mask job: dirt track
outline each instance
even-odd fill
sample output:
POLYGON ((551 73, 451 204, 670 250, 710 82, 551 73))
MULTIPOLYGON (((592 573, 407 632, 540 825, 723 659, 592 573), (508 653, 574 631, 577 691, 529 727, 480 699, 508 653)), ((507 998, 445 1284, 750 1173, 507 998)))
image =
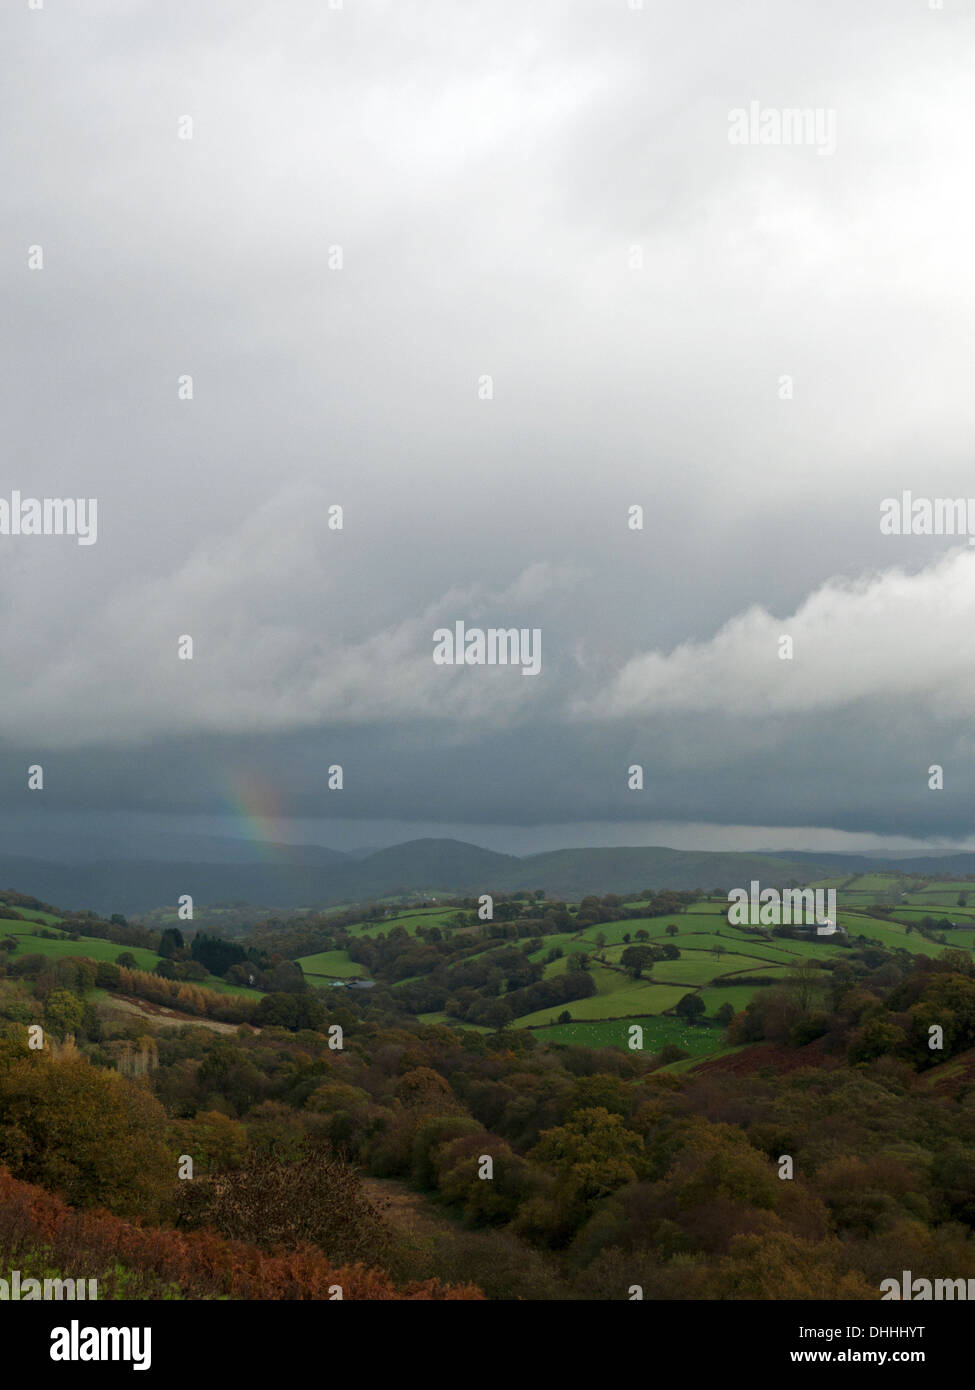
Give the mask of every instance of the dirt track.
POLYGON ((188 1024, 224 1034, 236 1033, 238 1025, 205 1019, 192 1015, 182 1013, 142 1000, 138 1000, 131 997, 112 995, 111 1000, 101 1005, 105 1010, 137 1015, 159 1027, 180 1027, 188 1024))

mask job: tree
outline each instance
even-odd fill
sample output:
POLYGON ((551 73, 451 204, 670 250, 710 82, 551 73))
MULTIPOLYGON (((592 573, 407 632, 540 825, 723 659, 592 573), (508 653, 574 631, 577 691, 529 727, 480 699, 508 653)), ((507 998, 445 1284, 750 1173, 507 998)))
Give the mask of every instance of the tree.
POLYGON ((808 1011, 815 997, 823 987, 824 981, 818 962, 806 959, 787 976, 786 986, 800 1012, 804 1014, 808 1011))
POLYGON ((131 952, 123 951, 116 957, 115 964, 121 968, 138 969, 138 963, 136 958, 131 952))
MULTIPOLYGON (((471 1226, 504 1225, 511 1221, 528 1192, 535 1185, 535 1175, 524 1160, 502 1141, 482 1131, 461 1134, 435 1151, 436 1181, 442 1201, 453 1206, 462 1206, 466 1225, 471 1226), (481 1154, 491 1155, 493 1162, 492 1181, 483 1181, 477 1176, 481 1154)), ((470 1122, 465 1120, 462 1125, 467 1129, 470 1122)))
POLYGON ((300 965, 296 961, 285 960, 274 966, 268 974, 268 987, 273 992, 281 992, 291 994, 301 994, 308 988, 300 965))
POLYGON ((161 935, 157 953, 164 958, 172 959, 176 956, 178 951, 182 950, 184 946, 184 938, 179 928, 166 928, 161 935))
POLYGON ((579 1110, 565 1125, 544 1131, 529 1157, 533 1161, 551 1165, 558 1174, 557 1187, 569 1206, 579 1201, 585 1207, 639 1177, 643 1148, 642 1139, 626 1127, 621 1117, 601 1107, 579 1110))
POLYGON ((210 1226, 227 1237, 266 1249, 316 1245, 337 1263, 379 1259, 387 1247, 390 1234, 378 1211, 364 1194, 358 1173, 339 1158, 321 1151, 297 1162, 283 1163, 270 1156, 253 1155, 241 1168, 211 1183, 205 1179, 180 1185, 183 1226, 210 1226))
POLYGON ((640 928, 634 933, 638 942, 645 942, 649 940, 650 934, 646 928, 640 928))
POLYGON ((45 1004, 45 1018, 50 1028, 61 1038, 68 1034, 76 1034, 81 1026, 84 1011, 84 1007, 81 1000, 69 991, 64 989, 55 989, 48 994, 45 1004))
POLYGON ((247 954, 242 946, 217 937, 213 937, 204 932, 200 932, 194 937, 191 947, 192 959, 202 964, 208 972, 224 978, 231 966, 244 962, 247 954))
POLYGON ((564 1114, 567 1120, 580 1111, 590 1111, 600 1108, 624 1118, 629 1115, 633 1104, 633 1093, 630 1082, 619 1077, 604 1073, 594 1073, 577 1079, 565 1102, 564 1114))
POLYGON ((624 949, 621 956, 621 965, 636 979, 641 978, 643 972, 651 970, 654 962, 654 956, 651 948, 644 946, 631 946, 624 949))
POLYGON ((676 936, 679 932, 679 927, 675 924, 672 923, 667 925, 666 930, 666 934, 669 936, 676 936))
POLYGON ((460 1108, 448 1081, 432 1068, 420 1066, 405 1073, 398 1081, 395 1090, 396 1098, 407 1108, 432 1114, 437 1113, 455 1112, 460 1108))
POLYGON ((282 991, 275 991, 264 996, 259 1003, 255 1018, 258 1024, 285 1028, 294 1031, 307 1028, 316 1028, 324 1021, 325 1008, 310 992, 300 996, 282 991))
POLYGON ((720 1005, 714 1017, 716 1021, 722 1026, 726 1026, 730 1023, 734 1016, 734 1008, 732 1004, 726 1001, 720 1005))
POLYGON ((484 1011, 485 1024, 499 1032, 504 1030, 510 1025, 513 1018, 512 1006, 505 997, 499 997, 490 1001, 484 1011))
POLYGON ((61 1193, 73 1206, 96 1206, 139 1219, 152 1219, 164 1206, 175 1176, 174 1151, 167 1135, 168 1123, 164 1109, 150 1093, 116 1073, 97 1068, 81 1058, 52 1061, 47 1053, 36 1052, 0 1068, 0 1162, 18 1177, 61 1193))
POLYGON ((705 1011, 705 1004, 698 994, 688 993, 680 999, 675 1007, 675 1012, 689 1023, 694 1023, 705 1011))

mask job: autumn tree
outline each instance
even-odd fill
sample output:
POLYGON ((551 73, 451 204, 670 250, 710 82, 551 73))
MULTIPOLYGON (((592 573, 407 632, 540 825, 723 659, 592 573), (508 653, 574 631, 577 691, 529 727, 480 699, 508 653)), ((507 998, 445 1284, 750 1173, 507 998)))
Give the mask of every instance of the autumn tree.
POLYGON ((568 1201, 586 1206, 637 1178, 643 1147, 641 1137, 625 1127, 621 1117, 601 1107, 579 1111, 564 1125, 544 1131, 529 1156, 534 1162, 548 1164, 555 1170, 559 1187, 568 1201))
POLYGON ((389 1231, 374 1205, 364 1196, 361 1181, 353 1168, 335 1156, 321 1150, 295 1163, 286 1163, 270 1157, 252 1156, 236 1171, 222 1175, 218 1181, 203 1179, 181 1185, 180 1223, 186 1228, 210 1227, 228 1238, 243 1241, 267 1251, 315 1245, 335 1263, 380 1259, 389 1245, 389 1231))
POLYGON ((55 989, 48 994, 44 1006, 44 1015, 46 1023, 58 1038, 63 1038, 68 1034, 76 1034, 81 1026, 84 1010, 83 1002, 75 994, 65 989, 55 989))
POLYGON ((62 1193, 75 1206, 102 1206, 121 1215, 151 1216, 161 1210, 176 1178, 176 1155, 167 1139, 167 1120, 161 1105, 140 1086, 79 1058, 54 1063, 45 1053, 36 1052, 13 1062, 0 1071, 0 1160, 16 1176, 62 1193))

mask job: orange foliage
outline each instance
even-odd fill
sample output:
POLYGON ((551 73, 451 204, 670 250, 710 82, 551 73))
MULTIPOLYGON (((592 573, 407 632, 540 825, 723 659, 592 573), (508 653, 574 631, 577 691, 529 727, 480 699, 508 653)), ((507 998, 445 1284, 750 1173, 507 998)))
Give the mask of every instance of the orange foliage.
POLYGON ((205 1231, 186 1232, 156 1227, 141 1227, 103 1211, 78 1211, 44 1189, 15 1179, 0 1167, 0 1251, 13 1241, 16 1245, 42 1243, 51 1248, 55 1263, 92 1277, 117 1262, 176 1284, 186 1298, 226 1297, 244 1300, 329 1300, 331 1287, 340 1286, 344 1300, 481 1300, 484 1295, 474 1285, 444 1285, 437 1278, 396 1287, 383 1270, 357 1265, 334 1267, 321 1252, 311 1247, 267 1256, 255 1248, 205 1231))
POLYGON ((182 981, 172 980, 141 970, 120 967, 118 988, 122 993, 141 997, 158 1004, 203 1017, 233 1017, 234 1022, 247 1021, 256 1016, 258 1001, 244 996, 224 994, 182 981))

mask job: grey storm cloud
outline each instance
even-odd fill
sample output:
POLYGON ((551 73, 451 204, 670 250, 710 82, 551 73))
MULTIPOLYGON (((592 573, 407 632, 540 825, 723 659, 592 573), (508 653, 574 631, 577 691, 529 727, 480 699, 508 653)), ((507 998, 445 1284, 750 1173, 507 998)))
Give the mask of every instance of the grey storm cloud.
POLYGON ((81 548, 66 536, 0 536, 0 806, 23 809, 26 764, 45 763, 47 803, 67 811, 209 813, 239 775, 273 786, 283 816, 324 817, 327 766, 344 765, 343 816, 366 822, 603 826, 606 838, 643 823, 818 828, 920 839, 966 837, 975 775, 969 718, 975 554, 958 538, 881 535, 880 502, 891 495, 967 496, 975 397, 970 388, 972 194, 967 169, 975 17, 957 6, 709 1, 632 9, 624 0, 428 3, 97 0, 74 7, 48 1, 40 11, 8 6, 0 19, 2 397, 5 443, 0 495, 98 498, 98 544, 81 548), (542 672, 434 666, 431 634, 455 622, 542 630, 542 672), (730 144, 729 113, 750 105, 835 111, 836 149, 730 144), (643 796, 626 791, 626 767, 647 766, 643 796), (945 765, 945 792, 927 791, 930 763, 945 765), (193 635, 194 661, 176 659, 180 635, 193 635), (794 660, 778 660, 781 634, 794 638, 794 660), (644 530, 627 528, 631 505, 644 507, 644 530), (43 247, 43 270, 28 269, 28 247, 43 247))

